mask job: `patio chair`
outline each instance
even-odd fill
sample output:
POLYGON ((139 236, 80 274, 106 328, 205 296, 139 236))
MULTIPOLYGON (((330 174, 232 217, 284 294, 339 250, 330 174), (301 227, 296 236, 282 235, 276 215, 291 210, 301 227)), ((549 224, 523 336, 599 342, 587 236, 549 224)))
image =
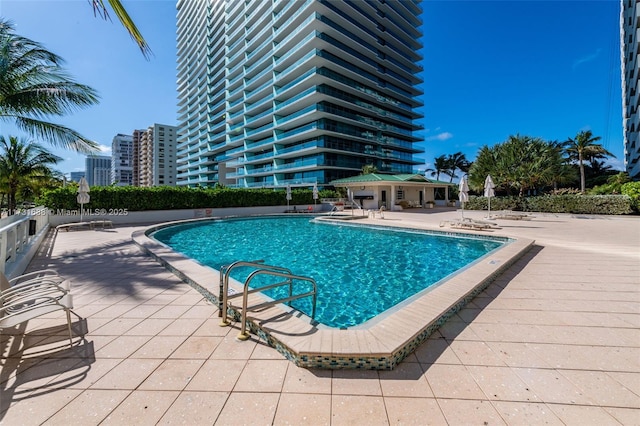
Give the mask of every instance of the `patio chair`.
POLYGON ((70 343, 73 344, 73 338, 70 315, 73 307, 72 296, 70 292, 70 281, 61 277, 51 270, 43 270, 34 272, 17 277, 10 281, 0 272, 0 330, 11 328, 35 318, 60 310, 64 310, 66 314, 70 343))
POLYGON ((374 218, 375 218, 377 214, 381 219, 384 219, 384 214, 385 208, 386 207, 382 206, 377 210, 369 210, 368 212, 368 216, 374 218))

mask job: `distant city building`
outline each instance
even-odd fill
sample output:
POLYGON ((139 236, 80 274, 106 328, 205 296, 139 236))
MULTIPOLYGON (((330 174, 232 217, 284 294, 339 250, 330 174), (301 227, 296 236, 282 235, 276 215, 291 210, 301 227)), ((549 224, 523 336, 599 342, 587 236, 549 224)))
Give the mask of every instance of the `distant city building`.
POLYGON ((84 171, 77 171, 75 172, 70 172, 70 180, 73 182, 79 182, 81 178, 86 176, 86 172, 84 171))
POLYGON ((89 186, 107 186, 111 184, 111 177, 112 161, 111 157, 105 156, 87 156, 85 162, 86 170, 85 177, 89 186))
POLYGON ((162 124, 155 124, 143 132, 140 132, 137 136, 134 131, 134 151, 135 155, 134 168, 134 184, 145 187, 168 185, 172 186, 176 185, 176 127, 162 124))
POLYGON ((132 172, 132 186, 140 186, 140 148, 142 135, 144 134, 145 130, 139 130, 137 129, 133 131, 132 137, 133 147, 132 155, 133 159, 132 172))
POLYGON ((373 165, 382 173, 411 173, 416 165, 424 164, 413 156, 424 151, 415 144, 423 140, 415 133, 422 128, 415 122, 423 116, 417 110, 421 105, 421 9, 419 1, 341 1, 319 0, 295 1, 202 1, 177 0, 177 10, 178 168, 178 184, 210 186, 218 182, 235 187, 271 187, 326 185, 333 180, 358 175, 364 165, 373 165))
POLYGON ((640 97, 638 81, 640 77, 638 52, 640 51, 640 44, 638 28, 640 28, 640 10, 636 0, 621 0, 621 59, 622 81, 623 122, 624 140, 624 161, 626 170, 633 179, 640 179, 640 143, 639 136, 640 128, 639 101, 640 97))
POLYGON ((118 186, 125 186, 133 184, 133 135, 118 134, 113 138, 112 145, 111 181, 118 186))

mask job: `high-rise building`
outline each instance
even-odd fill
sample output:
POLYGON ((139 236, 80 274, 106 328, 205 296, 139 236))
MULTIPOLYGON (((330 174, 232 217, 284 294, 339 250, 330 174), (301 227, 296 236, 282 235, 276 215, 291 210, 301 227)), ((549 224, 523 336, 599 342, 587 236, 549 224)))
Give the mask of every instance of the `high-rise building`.
POLYGON ((136 147, 136 136, 134 132, 134 154, 134 170, 138 169, 136 185, 146 187, 164 185, 168 185, 172 186, 176 185, 176 127, 162 124, 154 124, 145 131, 139 134, 139 139, 136 147))
POLYGON ((271 187, 323 185, 335 179, 357 175, 365 165, 374 165, 380 172, 409 173, 420 163, 413 155, 424 151, 414 144, 422 140, 414 134, 421 128, 415 121, 422 116, 415 110, 420 107, 421 59, 421 9, 418 0, 380 1, 339 1, 327 0, 242 2, 238 1, 196 1, 178 0, 177 32, 178 52, 178 183, 187 185, 223 183, 228 186, 247 187, 271 187))
POLYGON ((86 172, 84 171, 76 171, 74 172, 70 172, 70 180, 73 182, 79 182, 81 178, 86 176, 86 172))
POLYGON ((145 130, 139 130, 137 129, 133 131, 132 138, 132 144, 133 142, 132 151, 132 157, 133 161, 132 168, 132 186, 140 186, 140 151, 142 135, 144 134, 145 130))
POLYGON ((133 135, 117 134, 112 141, 111 181, 118 186, 125 186, 133 184, 133 135))
POLYGON ((640 76, 638 53, 640 53, 640 43, 638 30, 640 26, 640 11, 637 0, 621 0, 621 59, 622 81, 623 122, 624 142, 624 159, 626 171, 633 179, 640 179, 640 142, 639 138, 640 126, 640 116, 638 111, 640 94, 638 81, 640 76))
POLYGON ((111 179, 112 161, 111 157, 105 156, 86 156, 85 166, 86 172, 85 177, 89 186, 107 186, 111 184, 111 179))

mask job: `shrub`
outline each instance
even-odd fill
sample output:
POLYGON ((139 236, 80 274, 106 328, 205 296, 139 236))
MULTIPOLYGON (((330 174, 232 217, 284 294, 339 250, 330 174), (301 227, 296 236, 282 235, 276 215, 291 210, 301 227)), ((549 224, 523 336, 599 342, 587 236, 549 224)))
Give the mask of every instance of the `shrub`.
MULTIPOLYGON (((511 196, 505 197, 491 197, 491 210, 522 210, 519 201, 519 197, 511 196)), ((465 209, 474 210, 483 210, 488 209, 488 198, 483 196, 470 196, 469 202, 465 203, 465 209)))
POLYGON ((621 194, 628 196, 630 198, 633 209, 637 212, 640 211, 640 182, 629 182, 621 185, 621 194))
MULTIPOLYGON (((552 213, 597 214, 606 214, 615 215, 633 213, 632 198, 626 195, 544 195, 531 197, 491 197, 491 210, 511 210, 552 213)), ((469 202, 465 204, 465 208, 471 210, 487 209, 487 198, 471 196, 469 202)))
MULTIPOLYGON (((267 206, 287 205, 286 190, 256 189, 239 189, 222 187, 206 188, 168 187, 170 186, 144 188, 129 186, 116 187, 112 186, 95 186, 90 189, 90 202, 84 206, 88 209, 126 209, 134 211, 184 209, 238 207, 267 206)), ((51 209, 66 209, 71 210, 80 208, 77 202, 77 186, 69 186, 45 192, 36 202, 51 209)), ((307 189, 293 189, 291 204, 314 204, 312 191, 307 189)), ((330 198, 335 197, 335 192, 328 190, 320 190, 318 198, 330 198)))

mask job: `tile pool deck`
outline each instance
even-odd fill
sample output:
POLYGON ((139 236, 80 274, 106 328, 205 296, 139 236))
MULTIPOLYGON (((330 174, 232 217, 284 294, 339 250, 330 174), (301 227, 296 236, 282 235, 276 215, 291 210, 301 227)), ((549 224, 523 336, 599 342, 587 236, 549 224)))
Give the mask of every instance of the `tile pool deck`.
MULTIPOLYGON (((501 228, 490 233, 536 240, 535 246, 392 371, 354 370, 310 370, 297 367, 259 340, 237 341, 238 327, 219 328, 216 307, 134 246, 130 235, 141 226, 117 227, 112 230, 81 230, 51 236, 29 269, 53 268, 73 280, 76 311, 84 320, 73 324, 87 333, 70 349, 64 346, 64 319, 59 316, 34 320, 10 337, 0 336, 0 425, 69 424, 221 424, 370 424, 640 424, 640 218, 556 215, 539 215, 531 221, 498 220, 501 228)), ((385 213, 385 219, 366 219, 373 223, 439 229, 440 221, 459 217, 459 212, 434 210, 385 213)), ((479 211, 464 214, 479 217, 479 211)))

